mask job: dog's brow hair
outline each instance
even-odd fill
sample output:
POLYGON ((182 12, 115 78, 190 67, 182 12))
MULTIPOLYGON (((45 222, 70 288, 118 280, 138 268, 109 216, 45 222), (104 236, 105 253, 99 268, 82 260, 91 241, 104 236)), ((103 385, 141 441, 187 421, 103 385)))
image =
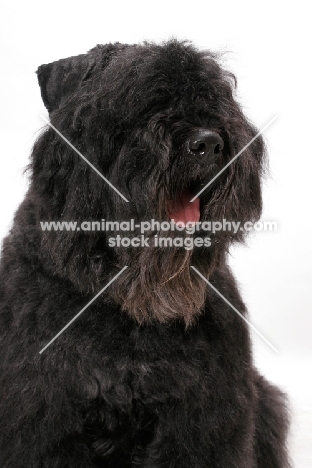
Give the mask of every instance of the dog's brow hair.
POLYGON ((222 173, 245 151, 271 124, 275 121, 278 116, 276 114, 248 143, 218 172, 200 191, 190 200, 190 202, 194 202, 202 192, 204 192, 221 174, 222 173))
POLYGON ((190 267, 209 285, 226 303, 249 325, 249 326, 277 353, 279 353, 279 351, 260 333, 254 325, 250 322, 227 300, 210 282, 193 266, 190 267))
POLYGON ((72 318, 62 330, 60 330, 48 344, 42 348, 39 354, 42 354, 59 336, 77 319, 94 301, 112 284, 128 267, 129 266, 124 266, 118 273, 118 274, 113 277, 93 298, 72 318))
POLYGON ((42 115, 41 116, 41 117, 58 135, 76 152, 93 170, 120 196, 124 201, 129 202, 129 201, 108 179, 104 177, 102 173, 78 150, 74 146, 67 138, 63 136, 61 132, 54 126, 42 115))

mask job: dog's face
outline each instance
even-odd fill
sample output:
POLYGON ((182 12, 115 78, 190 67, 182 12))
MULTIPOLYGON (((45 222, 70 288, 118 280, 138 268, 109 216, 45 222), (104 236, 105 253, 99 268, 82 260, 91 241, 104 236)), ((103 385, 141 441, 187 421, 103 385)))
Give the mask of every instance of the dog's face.
MULTIPOLYGON (((96 47, 86 54, 39 67, 38 74, 43 100, 50 113, 51 122, 130 202, 125 201, 50 128, 42 135, 34 146, 32 188, 41 219, 86 220, 138 221, 155 219, 161 221, 173 219, 182 223, 225 220, 232 221, 255 221, 261 213, 260 178, 264 151, 262 138, 258 138, 192 202, 189 201, 216 176, 243 147, 256 135, 256 131, 245 117, 233 96, 234 77, 222 69, 212 54, 198 51, 188 44, 172 41, 163 45, 146 44, 129 46, 119 44, 96 47)), ((205 283, 191 274, 190 265, 195 265, 208 276, 222 259, 231 241, 244 239, 244 231, 222 232, 213 237, 210 248, 189 251, 182 248, 108 247, 106 233, 48 233, 42 235, 42 247, 53 259, 57 270, 76 284, 80 290, 99 290, 114 265, 128 265, 126 272, 111 286, 109 296, 138 321, 180 319, 190 325, 205 303, 205 283)), ((156 235, 176 236, 177 232, 164 233, 152 231, 144 234, 151 239, 156 235)), ((207 236, 204 232, 198 231, 195 236, 207 236)), ((125 235, 136 236, 137 231, 125 235)))

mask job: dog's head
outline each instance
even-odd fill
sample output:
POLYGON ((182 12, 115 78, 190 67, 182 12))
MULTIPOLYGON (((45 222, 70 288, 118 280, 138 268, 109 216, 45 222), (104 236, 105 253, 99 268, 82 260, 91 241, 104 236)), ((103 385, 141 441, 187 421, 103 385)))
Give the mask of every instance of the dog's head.
MULTIPOLYGON (((263 138, 258 137, 230 164, 231 160, 256 136, 257 131, 247 119, 233 96, 235 77, 221 68, 216 57, 209 52, 200 52, 191 45, 173 40, 165 44, 121 45, 97 46, 88 53, 39 67, 38 76, 43 100, 50 114, 51 124, 117 189, 119 194, 92 168, 51 127, 40 137, 34 147, 32 166, 32 187, 41 219, 77 221, 128 221, 133 218, 136 223, 151 220, 190 223, 209 221, 256 221, 261 214, 261 175, 264 153, 263 138)), ((185 246, 153 247, 154 236, 173 238, 178 236, 189 240, 190 235, 184 231, 164 232, 153 229, 144 233, 152 242, 149 247, 108 247, 108 237, 119 235, 131 238, 138 235, 137 231, 112 233, 54 232, 42 233, 42 249, 51 256, 56 268, 82 290, 99 290, 114 265, 128 266, 126 272, 111 286, 109 295, 136 319, 141 322, 155 318, 161 321, 181 319, 190 324, 205 302, 205 283, 189 270, 192 264, 208 276, 223 258, 231 241, 243 241, 245 230, 205 233, 199 225, 194 237, 210 237, 211 246, 186 250, 185 246)))

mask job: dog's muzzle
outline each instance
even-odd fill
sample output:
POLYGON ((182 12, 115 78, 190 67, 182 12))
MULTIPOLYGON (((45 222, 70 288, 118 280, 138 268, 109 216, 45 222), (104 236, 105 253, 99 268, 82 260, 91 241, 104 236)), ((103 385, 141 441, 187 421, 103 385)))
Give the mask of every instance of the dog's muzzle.
MULTIPOLYGON (((202 166, 207 166, 207 164, 212 163, 221 156, 224 145, 223 140, 218 133, 204 128, 199 128, 194 131, 187 143, 189 154, 190 154, 196 157, 198 163, 202 166)), ((200 218, 200 199, 196 198, 192 203, 191 200, 199 190, 199 186, 195 183, 184 188, 177 198, 168 202, 167 207, 167 211, 170 218, 176 222, 182 222, 185 224, 189 222, 196 223, 200 218)))

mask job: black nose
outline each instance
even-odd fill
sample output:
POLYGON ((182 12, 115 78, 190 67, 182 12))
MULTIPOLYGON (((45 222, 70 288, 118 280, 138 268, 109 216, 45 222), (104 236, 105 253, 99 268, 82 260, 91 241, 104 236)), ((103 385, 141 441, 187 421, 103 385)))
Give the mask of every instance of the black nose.
POLYGON ((205 129, 199 129, 192 135, 188 143, 190 152, 195 155, 197 155, 206 158, 215 156, 220 154, 224 146, 223 140, 218 133, 205 129))

